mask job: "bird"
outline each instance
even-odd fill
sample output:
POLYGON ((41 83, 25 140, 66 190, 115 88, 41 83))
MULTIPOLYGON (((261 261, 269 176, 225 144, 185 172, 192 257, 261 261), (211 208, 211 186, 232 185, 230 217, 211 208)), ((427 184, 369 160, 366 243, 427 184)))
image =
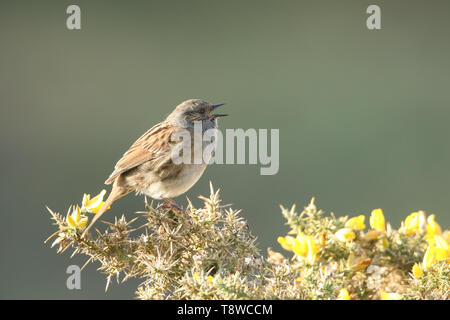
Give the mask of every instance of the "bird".
MULTIPOLYGON (((218 128, 218 118, 226 116, 228 114, 212 114, 213 110, 225 104, 211 104, 201 99, 190 99, 181 103, 167 116, 165 120, 153 126, 134 142, 115 165, 114 170, 105 182, 106 185, 112 184, 112 188, 107 199, 93 218, 89 225, 83 232, 82 237, 85 237, 92 226, 111 205, 115 201, 134 191, 138 194, 143 194, 157 200, 161 199, 171 206, 177 208, 176 204, 171 198, 179 196, 189 190, 200 178, 207 167, 211 155, 203 156, 198 162, 193 159, 199 145, 203 149, 215 140, 207 141, 200 135, 196 134, 194 129, 201 124, 202 135, 208 130, 218 128), (178 161, 173 155, 189 157, 190 161, 178 161), (181 139, 188 134, 189 139, 181 139)), ((215 145, 210 150, 214 151, 215 145)))

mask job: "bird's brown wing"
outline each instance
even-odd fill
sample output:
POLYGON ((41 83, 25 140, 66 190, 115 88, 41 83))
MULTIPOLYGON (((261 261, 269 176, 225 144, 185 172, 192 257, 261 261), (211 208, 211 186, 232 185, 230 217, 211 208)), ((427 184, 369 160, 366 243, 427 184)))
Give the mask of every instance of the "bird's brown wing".
POLYGON ((174 131, 181 128, 170 125, 164 122, 163 122, 156 125, 143 134, 139 139, 135 141, 131 147, 127 150, 115 166, 115 169, 105 182, 105 184, 110 184, 121 174, 138 166, 144 163, 167 155, 169 151, 168 146, 172 143, 177 143, 171 141, 171 136, 174 131))

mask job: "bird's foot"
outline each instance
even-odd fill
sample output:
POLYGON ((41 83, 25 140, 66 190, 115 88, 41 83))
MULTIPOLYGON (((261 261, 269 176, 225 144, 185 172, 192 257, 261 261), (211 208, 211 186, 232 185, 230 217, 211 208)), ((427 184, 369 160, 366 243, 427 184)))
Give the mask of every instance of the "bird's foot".
POLYGON ((166 202, 160 205, 161 208, 168 209, 174 209, 178 211, 184 211, 183 208, 182 208, 175 203, 175 201, 169 198, 164 198, 162 199, 166 202))

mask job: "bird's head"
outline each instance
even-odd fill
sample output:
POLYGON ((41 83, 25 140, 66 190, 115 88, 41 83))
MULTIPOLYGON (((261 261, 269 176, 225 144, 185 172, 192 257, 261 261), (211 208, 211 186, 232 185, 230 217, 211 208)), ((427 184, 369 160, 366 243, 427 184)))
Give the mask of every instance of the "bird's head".
POLYGON ((217 108, 225 104, 211 104, 203 100, 197 99, 191 99, 185 101, 178 105, 172 113, 167 117, 167 121, 168 121, 174 125, 186 127, 190 127, 193 123, 197 121, 208 122, 215 124, 217 119, 220 117, 227 116, 227 114, 213 114, 212 112, 217 108))

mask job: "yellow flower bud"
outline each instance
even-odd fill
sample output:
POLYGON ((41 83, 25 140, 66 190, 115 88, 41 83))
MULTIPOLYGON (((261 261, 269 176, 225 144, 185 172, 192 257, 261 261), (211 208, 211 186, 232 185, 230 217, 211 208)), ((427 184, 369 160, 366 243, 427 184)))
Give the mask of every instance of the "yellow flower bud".
POLYGON ((374 229, 383 232, 385 232, 385 220, 382 209, 375 209, 371 212, 370 221, 370 226, 374 229))
POLYGON ((72 214, 68 214, 66 220, 67 222, 70 227, 75 228, 81 229, 85 228, 88 222, 88 218, 81 215, 81 210, 79 206, 76 206, 73 211, 72 214))
POLYGON ((351 300, 348 290, 344 288, 342 288, 339 293, 338 300, 351 300))
POLYGON ((447 260, 450 256, 450 251, 447 243, 443 237, 439 236, 436 236, 434 237, 435 241, 435 249, 436 247, 435 255, 435 259, 439 261, 443 260, 447 260))
POLYGON ((362 230, 366 227, 364 223, 365 219, 365 216, 363 215, 359 215, 361 216, 354 217, 350 219, 346 222, 345 227, 350 228, 356 230, 362 230))
POLYGON ((353 230, 349 228, 343 228, 336 232, 335 235, 339 241, 345 242, 352 241, 356 236, 353 230))
POLYGON ((425 271, 429 269, 436 259, 436 249, 434 245, 432 244, 430 244, 427 249, 424 256, 422 266, 423 264, 423 268, 425 271))
POLYGON ((68 214, 66 219, 69 226, 74 227, 76 227, 76 223, 75 221, 70 214, 68 214))
POLYGON ((84 217, 80 219, 77 226, 78 228, 82 229, 86 227, 88 223, 88 218, 86 217, 84 217))
MULTIPOLYGON (((103 205, 104 203, 103 199, 106 194, 106 190, 102 190, 99 194, 91 199, 89 194, 84 194, 82 202, 82 209, 85 211, 92 213, 97 213, 103 205)), ((108 210, 111 208, 109 207, 106 209, 108 210)))
POLYGON ((73 213, 73 218, 77 224, 80 220, 81 216, 81 210, 79 206, 77 205, 73 213))
POLYGON ((304 257, 306 257, 308 254, 308 244, 306 240, 306 238, 301 232, 294 241, 294 245, 293 246, 292 251, 299 256, 304 257))
POLYGON ((295 243, 295 239, 294 238, 290 236, 285 236, 287 237, 278 237, 277 241, 279 242, 279 243, 285 250, 292 251, 292 249, 295 243))
POLYGON ((311 236, 306 236, 305 238, 308 248, 307 261, 310 263, 314 263, 316 259, 319 248, 315 242, 314 238, 311 236))
POLYGON ((415 263, 412 268, 412 273, 416 279, 422 277, 424 273, 424 272, 420 264, 415 263))
POLYGON ((434 236, 439 235, 442 233, 440 225, 435 221, 435 215, 433 214, 427 218, 426 233, 425 237, 428 242, 430 243, 434 242, 434 236))
POLYGON ((404 231, 407 236, 412 235, 417 233, 420 232, 421 220, 421 215, 417 212, 413 212, 405 219, 404 226, 404 231))

